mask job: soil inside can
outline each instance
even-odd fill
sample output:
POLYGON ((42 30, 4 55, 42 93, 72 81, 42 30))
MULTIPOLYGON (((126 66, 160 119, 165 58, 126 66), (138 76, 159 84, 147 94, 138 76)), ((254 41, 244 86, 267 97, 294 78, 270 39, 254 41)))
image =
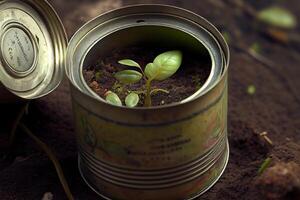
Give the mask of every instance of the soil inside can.
MULTIPOLYGON (((83 74, 85 80, 90 88, 101 97, 105 99, 105 94, 107 91, 111 91, 117 94, 123 102, 130 91, 142 91, 145 83, 144 79, 138 83, 127 85, 122 84, 114 78, 114 74, 120 71, 128 69, 134 70, 138 70, 137 68, 127 67, 118 63, 119 60, 126 59, 131 59, 139 63, 143 69, 146 65, 154 60, 156 56, 164 52, 172 50, 173 49, 168 49, 149 47, 138 47, 134 47, 124 48, 115 50, 108 56, 99 56, 99 58, 94 65, 84 67, 83 74)), ((158 92, 152 95, 152 106, 158 106, 182 101, 192 95, 204 85, 210 74, 211 70, 211 61, 204 55, 202 58, 192 53, 183 51, 183 59, 182 64, 178 71, 171 77, 163 81, 152 81, 152 89, 163 89, 169 91, 169 93, 158 92)), ((145 94, 140 94, 140 101, 138 106, 143 106, 145 94)))

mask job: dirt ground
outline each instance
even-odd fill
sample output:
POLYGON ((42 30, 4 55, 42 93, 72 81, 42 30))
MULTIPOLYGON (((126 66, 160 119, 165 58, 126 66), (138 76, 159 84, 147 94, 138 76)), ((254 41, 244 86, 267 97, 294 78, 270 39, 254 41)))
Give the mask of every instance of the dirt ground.
MULTIPOLYGON (((229 136, 231 152, 229 164, 225 173, 217 184, 199 199, 217 200, 264 199, 258 191, 256 181, 258 176, 257 172, 262 163, 267 157, 272 156, 273 160, 292 161, 300 164, 300 66, 300 35, 300 26, 290 34, 297 35, 299 41, 283 44, 272 40, 265 35, 263 31, 259 31, 257 21, 250 17, 246 11, 236 5, 237 0, 204 0, 200 1, 188 0, 169 0, 161 1, 147 0, 142 3, 166 3, 189 9, 205 17, 218 27, 222 31, 230 34, 231 61, 229 75, 229 136), (275 63, 271 65, 263 64, 246 53, 249 47, 255 43, 259 43, 261 47, 263 56, 275 63), (258 134, 266 131, 269 137, 273 142, 273 146, 268 145, 258 134), (256 85, 256 91, 255 95, 249 95, 246 88, 250 85, 256 85)), ((77 158, 75 137, 73 129, 71 107, 69 95, 68 82, 64 81, 60 88, 48 96, 31 103, 26 122, 37 135, 53 148, 60 159, 68 181, 76 199, 85 200, 99 199, 83 182, 77 169, 77 158)), ((66 198, 55 171, 51 163, 32 141, 20 132, 18 132, 18 139, 8 159, 3 160, 0 152, 0 199, 7 200, 30 200, 41 199, 46 192, 52 192, 54 200, 66 198)), ((135 0, 49 0, 57 10, 67 29, 69 36, 86 21, 94 16, 107 10, 125 5, 142 2, 135 0)), ((16 113, 20 109, 20 105, 2 105, 0 109, 2 114, 0 130, 0 151, 4 152, 7 145, 8 133, 16 113)), ((300 23, 300 6, 298 0, 276 0, 254 1, 241 1, 249 8, 258 10, 274 4, 287 8, 295 14, 300 23)))

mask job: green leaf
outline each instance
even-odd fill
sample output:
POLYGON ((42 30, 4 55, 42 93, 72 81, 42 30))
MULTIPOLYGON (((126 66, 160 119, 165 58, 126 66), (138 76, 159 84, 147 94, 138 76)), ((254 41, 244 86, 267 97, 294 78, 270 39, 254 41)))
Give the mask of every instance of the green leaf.
POLYGON ((117 63, 127 66, 128 66, 140 68, 142 67, 136 62, 130 59, 123 59, 125 60, 121 60, 117 63))
POLYGON ((148 63, 145 68, 145 73, 147 77, 147 78, 153 80, 155 78, 156 74, 158 74, 159 67, 156 66, 152 63, 148 63))
POLYGON ((122 106, 122 103, 120 99, 117 94, 114 93, 110 91, 106 93, 106 101, 111 104, 114 105, 118 106, 122 106))
POLYGON ((257 16, 259 20, 270 25, 281 28, 292 29, 296 27, 297 25, 297 20, 296 18, 290 11, 283 8, 277 7, 270 7, 268 8, 263 10, 259 12, 257 16))
POLYGON ((139 82, 142 79, 143 75, 141 73, 134 70, 123 70, 125 71, 121 71, 115 74, 115 78, 121 82, 122 83, 127 84, 131 84, 139 82))
POLYGON ((138 94, 131 92, 133 93, 131 93, 126 97, 125 102, 127 107, 132 107, 130 108, 135 107, 136 107, 140 99, 138 94))
POLYGON ((164 53, 163 53, 156 57, 153 63, 150 63, 146 66, 145 71, 146 76, 151 80, 164 80, 170 77, 177 72, 182 63, 182 53, 179 51, 169 51, 164 53))

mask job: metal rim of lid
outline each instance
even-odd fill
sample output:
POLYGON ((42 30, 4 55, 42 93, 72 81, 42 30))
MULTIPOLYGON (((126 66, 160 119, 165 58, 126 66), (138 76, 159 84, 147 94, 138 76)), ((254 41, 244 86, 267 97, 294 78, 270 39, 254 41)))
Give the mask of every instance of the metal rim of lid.
POLYGON ((48 94, 58 87, 63 78, 64 72, 64 67, 65 55, 67 47, 67 36, 63 24, 52 6, 45 0, 4 0, 0 2, 0 30, 0 81, 6 88, 17 96, 26 99, 34 99, 39 98, 48 94))

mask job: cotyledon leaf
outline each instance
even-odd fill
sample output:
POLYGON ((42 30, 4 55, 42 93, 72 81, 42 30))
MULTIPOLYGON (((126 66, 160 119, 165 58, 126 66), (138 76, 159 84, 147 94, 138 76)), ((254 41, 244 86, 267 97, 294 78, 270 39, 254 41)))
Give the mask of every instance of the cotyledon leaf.
POLYGON ((127 107, 132 107, 130 108, 135 107, 136 107, 140 99, 138 94, 137 94, 133 92, 131 93, 126 97, 125 102, 125 103, 127 107))
POLYGON ((138 63, 133 60, 129 59, 122 59, 124 60, 120 60, 118 63, 123 65, 128 66, 134 67, 141 68, 141 67, 138 63))
POLYGON ((106 93, 106 101, 111 104, 114 105, 118 106, 122 106, 122 103, 120 99, 117 94, 114 93, 110 91, 106 93))
POLYGON ((139 82, 142 78, 143 76, 140 72, 133 70, 126 70, 118 72, 115 74, 115 78, 122 83, 127 84, 131 84, 139 82))

